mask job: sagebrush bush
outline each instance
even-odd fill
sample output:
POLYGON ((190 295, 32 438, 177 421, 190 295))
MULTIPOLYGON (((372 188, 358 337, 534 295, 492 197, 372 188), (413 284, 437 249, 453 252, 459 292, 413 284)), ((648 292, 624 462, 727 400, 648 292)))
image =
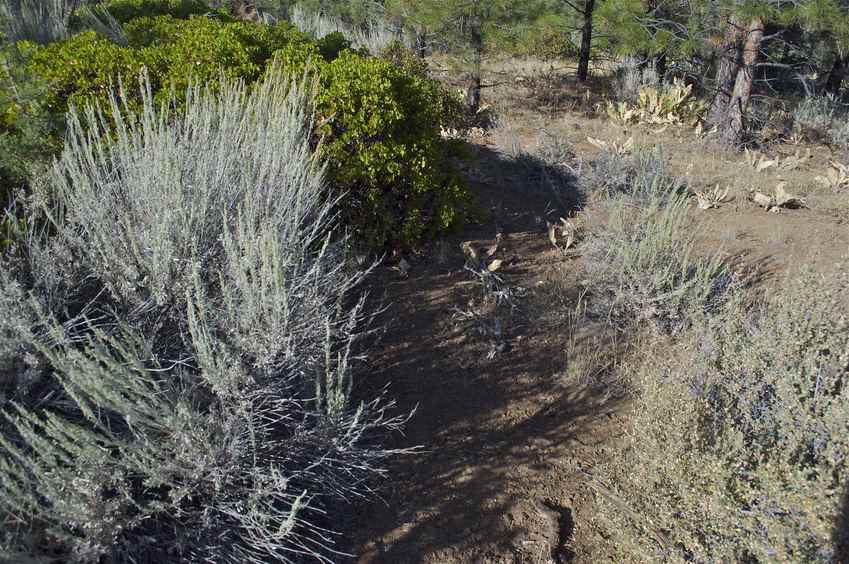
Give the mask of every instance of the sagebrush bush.
POLYGON ((771 291, 769 297, 748 305, 739 296, 721 311, 694 327, 678 346, 663 355, 646 354, 630 380, 636 393, 623 452, 612 466, 605 483, 616 484, 614 495, 601 500, 600 518, 609 524, 612 545, 621 550, 620 558, 641 561, 698 562, 841 562, 848 555, 837 552, 849 533, 845 519, 847 478, 849 471, 849 321, 846 314, 849 290, 845 274, 836 280, 805 270, 771 291))
POLYGON ((630 191, 598 202, 590 216, 592 227, 582 252, 586 259, 587 283, 612 320, 623 323, 633 319, 654 321, 667 330, 678 330, 684 325, 692 311, 711 309, 723 293, 729 280, 718 254, 703 258, 696 255, 693 222, 688 213, 688 195, 680 190, 682 184, 654 169, 657 158, 647 158, 639 153, 635 160, 643 166, 631 181, 630 191))
POLYGON ((685 187, 683 182, 669 172, 669 165, 662 148, 658 147, 654 149, 638 148, 632 152, 623 153, 610 148, 601 151, 589 165, 584 178, 586 189, 597 197, 604 198, 613 198, 623 195, 640 199, 645 199, 665 193, 683 192, 685 187))
POLYGON ((614 100, 631 104, 636 104, 642 91, 647 88, 655 88, 661 85, 661 79, 652 65, 642 66, 635 58, 625 58, 615 69, 613 74, 612 91, 614 100))
POLYGON ((832 143, 842 150, 845 156, 849 156, 849 111, 841 118, 839 118, 834 121, 829 131, 829 136, 832 143))
MULTIPOLYGON (((123 24, 140 17, 170 16, 175 18, 186 19, 194 15, 201 15, 211 12, 209 3, 203 0, 107 0, 99 5, 119 22, 123 24)), ((223 12, 216 14, 223 16, 223 12)))
POLYGON ((835 116, 836 105, 834 99, 824 96, 811 96, 803 99, 794 109, 792 115, 794 129, 801 134, 818 139, 825 135, 830 127, 835 116))
MULTIPOLYGON (((370 9, 354 18, 346 19, 339 14, 332 14, 316 5, 310 5, 306 2, 297 2, 290 11, 289 19, 296 27, 316 40, 320 40, 326 37, 341 34, 358 51, 375 55, 395 41, 405 39, 403 32, 385 18, 382 4, 376 3, 360 4, 360 6, 368 5, 370 9)), ((339 3, 336 8, 342 7, 343 12, 346 3, 339 3)))
POLYGON ((328 562, 335 558, 333 526, 337 507, 353 496, 368 495, 367 480, 382 473, 380 463, 390 454, 375 439, 399 426, 381 399, 359 404, 352 403, 353 371, 373 319, 356 290, 363 275, 349 270, 339 235, 333 235, 335 200, 324 192, 324 168, 312 151, 314 82, 292 83, 281 72, 272 72, 251 90, 241 83, 222 82, 219 93, 192 87, 181 115, 157 111, 151 90, 142 91, 142 113, 123 115, 114 96, 110 121, 89 105, 85 121, 72 110, 65 149, 35 201, 40 203, 38 223, 51 225, 48 233, 32 232, 23 253, 0 268, 0 388, 4 392, 0 430, 0 545, 13 562, 22 550, 75 562, 290 562, 304 558, 328 562))
POLYGON ((4 0, 0 5, 0 29, 4 40, 11 42, 24 41, 30 41, 41 44, 45 44, 64 39, 68 36, 72 10, 77 3, 71 0, 4 0))

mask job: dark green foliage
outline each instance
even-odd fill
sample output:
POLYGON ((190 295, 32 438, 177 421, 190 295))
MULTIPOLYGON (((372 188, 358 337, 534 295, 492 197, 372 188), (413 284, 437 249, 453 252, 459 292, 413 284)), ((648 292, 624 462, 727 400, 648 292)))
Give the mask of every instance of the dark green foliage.
POLYGON ((331 61, 337 58, 343 50, 351 49, 351 42, 347 40, 343 34, 337 31, 329 34, 317 40, 316 44, 323 59, 327 61, 331 61))
POLYGON ((322 86, 318 100, 318 110, 327 120, 320 131, 327 136, 324 153, 329 160, 329 173, 332 184, 347 193, 346 214, 368 242, 375 246, 406 245, 454 226, 463 219, 467 200, 465 189, 450 167, 446 166, 447 148, 440 135, 439 126, 443 119, 442 109, 443 91, 439 85, 426 78, 409 75, 387 61, 366 58, 347 52, 320 70, 322 86))
POLYGON ((381 51, 380 56, 408 74, 418 77, 427 77, 428 73, 428 63, 426 59, 417 55, 413 50, 408 48, 401 42, 397 40, 391 43, 381 51))
POLYGON ((63 41, 52 44, 34 51, 27 61, 27 70, 46 84, 47 90, 45 101, 47 110, 57 116, 62 116, 73 105, 80 105, 94 98, 105 101, 109 93, 120 83, 133 84, 147 61, 136 52, 119 46, 89 30, 63 41))
POLYGON ((546 14, 531 24, 519 29, 517 41, 513 42, 515 46, 514 51, 517 55, 524 55, 538 57, 544 60, 551 60, 578 55, 578 46, 572 38, 571 31, 574 25, 569 19, 556 14, 546 14))
POLYGON ((171 16, 175 18, 186 19, 193 15, 201 15, 211 11, 208 3, 203 0, 109 0, 101 5, 120 23, 126 23, 136 18, 143 17, 171 16))
POLYGON ((163 93, 159 99, 167 98, 171 86, 177 92, 184 92, 190 79, 215 85, 222 76, 242 79, 251 82, 259 78, 276 51, 285 50, 286 57, 298 67, 312 56, 318 57, 318 51, 305 36, 289 25, 263 26, 242 22, 226 22, 200 17, 183 20, 167 15, 154 18, 137 18, 124 26, 130 46, 121 47, 90 31, 78 34, 69 39, 35 51, 28 64, 30 70, 49 84, 48 109, 61 116, 71 105, 79 105, 93 98, 105 103, 108 93, 120 83, 129 86, 135 84, 142 68, 148 68, 153 90, 163 93))
POLYGON ((48 110, 45 102, 43 84, 36 80, 19 62, 27 56, 33 45, 21 44, 19 49, 9 45, 0 50, 0 214, 11 202, 13 194, 27 185, 27 180, 32 168, 47 161, 47 157, 61 146, 61 139, 53 133, 57 130, 57 117, 48 110))

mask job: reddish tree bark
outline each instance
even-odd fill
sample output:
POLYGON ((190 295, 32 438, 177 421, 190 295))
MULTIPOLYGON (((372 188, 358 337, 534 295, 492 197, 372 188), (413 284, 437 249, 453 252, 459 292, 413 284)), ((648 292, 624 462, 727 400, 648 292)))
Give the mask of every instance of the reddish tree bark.
POLYGON ((744 34, 740 23, 736 18, 732 18, 729 23, 725 38, 719 46, 719 61, 717 66, 715 91, 707 115, 705 125, 709 128, 720 125, 727 113, 736 79, 742 60, 742 41, 744 34))
POLYGON ((755 66, 759 56, 764 34, 764 24, 762 18, 755 17, 751 22, 748 29, 742 55, 742 63, 737 74, 725 121, 720 130, 720 139, 725 143, 731 145, 737 145, 742 142, 745 131, 745 118, 753 86, 755 66))

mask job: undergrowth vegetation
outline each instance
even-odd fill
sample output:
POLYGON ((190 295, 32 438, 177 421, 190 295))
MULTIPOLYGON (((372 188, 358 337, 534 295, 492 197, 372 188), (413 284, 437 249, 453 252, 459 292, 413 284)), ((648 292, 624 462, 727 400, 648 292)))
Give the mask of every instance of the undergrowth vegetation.
POLYGON ((590 214, 590 232, 583 247, 589 288, 596 293, 608 316, 621 322, 628 320, 652 320, 669 330, 677 330, 686 322, 693 311, 710 309, 721 297, 730 281, 719 252, 704 258, 695 251, 694 219, 688 214, 689 194, 683 182, 668 173, 666 161, 661 150, 639 150, 629 156, 603 151, 597 162, 595 173, 590 179, 598 178, 598 185, 592 186, 601 197, 590 214))
MULTIPOLYGON (((838 563, 849 558, 849 488, 849 279, 804 270, 764 293, 702 230, 740 194, 734 213, 759 213, 778 246, 786 239, 780 220, 832 221, 809 208, 826 198, 845 209, 849 183, 846 37, 845 6, 824 2, 651 8, 629 1, 550 2, 269 0, 264 3, 191 0, 0 0, 0 490, 0 561, 33 558, 76 563, 198 562, 239 563, 342 561, 349 546, 341 536, 352 499, 370 500, 392 457, 417 450, 387 447, 409 418, 376 385, 357 386, 381 329, 381 306, 366 290, 370 256, 389 255, 402 279, 419 274, 423 244, 477 218, 491 219, 495 239, 459 245, 478 291, 453 313, 488 342, 486 360, 499 359, 498 374, 512 370, 510 354, 537 339, 519 299, 537 287, 513 285, 513 276, 537 277, 540 257, 565 265, 556 308, 567 309, 569 340, 544 339, 546 355, 566 342, 569 369, 627 406, 622 441, 591 471, 579 467, 599 495, 594 517, 614 561, 838 563), (661 148, 670 138, 721 163, 696 180, 661 148), (484 62, 497 56, 537 56, 494 73, 484 62), (524 104, 514 115, 488 98, 499 88, 524 104), (566 55, 578 57, 576 81, 554 67, 566 55), (548 112, 526 128, 528 100, 548 112), (475 206, 465 178, 473 180, 489 209, 475 206), (579 117, 561 135, 562 108, 579 117), (581 332, 591 333, 597 350, 576 343, 581 332), (591 66, 605 53, 623 64, 591 66), (807 177, 829 192, 808 195, 807 177), (537 77, 513 76, 538 63, 537 77), (585 160, 585 142, 600 150, 585 160), (745 146, 747 164, 733 154, 745 146)), ((571 543, 573 510, 564 507, 551 528, 552 555, 571 543)), ((534 372, 542 363, 516 362, 542 389, 549 384, 534 372)), ((557 402, 538 412, 558 416, 569 407, 557 402)), ((467 459, 447 474, 466 476, 467 459)), ((535 400, 521 391, 525 415, 535 400)))
POLYGON ((593 480, 598 495, 596 522, 601 524, 617 561, 710 562, 839 562, 845 528, 839 517, 844 508, 849 466, 849 379, 849 293, 845 273, 835 278, 805 270, 763 297, 754 296, 745 281, 730 271, 720 252, 707 252, 695 246, 697 229, 686 184, 667 174, 661 153, 636 150, 632 153, 602 152, 593 167, 597 200, 587 215, 588 231, 581 249, 592 309, 607 317, 613 330, 626 329, 642 347, 619 372, 632 400, 622 445, 593 480), (653 346, 668 351, 661 355, 649 351, 653 346))
POLYGON ((602 498, 600 518, 607 521, 620 557, 639 561, 756 562, 838 562, 846 556, 837 553, 843 531, 838 517, 843 508, 849 460, 849 385, 849 321, 845 315, 848 296, 846 277, 834 280, 808 271, 786 281, 781 291, 751 303, 739 296, 683 336, 667 355, 646 355, 633 369, 630 380, 635 398, 622 455, 609 474, 614 495, 602 498), (622 501, 630 511, 622 511, 622 501))
POLYGON ((0 510, 3 514, 2 545, 13 560, 23 550, 84 562, 191 561, 245 562, 292 561, 304 556, 330 562, 335 551, 331 515, 339 503, 364 493, 390 452, 375 445, 372 438, 396 429, 403 420, 387 415, 385 400, 352 401, 353 374, 373 318, 358 288, 363 275, 349 269, 340 235, 333 235, 335 200, 325 195, 324 166, 310 148, 315 82, 291 80, 276 66, 254 89, 225 80, 216 93, 196 85, 188 90, 184 112, 175 118, 157 110, 150 87, 141 92, 141 113, 117 111, 124 100, 111 99, 112 122, 90 106, 70 113, 65 149, 38 194, 31 225, 41 224, 3 262, 1 366, 4 421, 0 428, 0 510))
POLYGON ((793 128, 796 133, 809 140, 829 143, 842 150, 845 154, 849 154, 849 107, 842 104, 832 96, 811 96, 802 100, 794 110, 793 115, 793 128))

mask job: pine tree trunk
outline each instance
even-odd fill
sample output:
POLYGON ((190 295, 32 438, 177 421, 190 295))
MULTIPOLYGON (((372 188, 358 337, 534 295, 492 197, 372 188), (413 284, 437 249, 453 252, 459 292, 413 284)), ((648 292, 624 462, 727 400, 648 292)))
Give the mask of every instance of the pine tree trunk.
POLYGON ((578 81, 585 82, 588 77, 592 38, 593 26, 593 15, 595 4, 595 0, 585 0, 584 11, 584 21, 582 31, 581 45, 579 57, 578 74, 578 81))
POLYGON ((745 117, 752 90, 754 79, 755 66, 757 62, 764 34, 764 24, 761 18, 756 17, 750 23, 743 51, 742 64, 737 74, 732 95, 728 105, 728 110, 724 125, 720 130, 720 140, 727 144, 736 146, 742 142, 745 131, 745 117))
POLYGON ((735 17, 729 21, 729 26, 724 39, 719 48, 719 61, 717 67, 715 82, 715 92, 707 114, 705 125, 708 129, 718 125, 723 121, 728 111, 728 107, 739 69, 742 62, 742 41, 743 35, 740 23, 735 17))
POLYGON ((824 86, 824 91, 835 96, 839 96, 842 84, 846 77, 849 64, 848 57, 843 57, 837 56, 824 86))
POLYGON ((660 82, 663 82, 668 68, 668 61, 667 54, 664 52, 656 56, 654 60, 654 68, 660 82))
POLYGON ((468 110, 473 113, 477 112, 480 106, 482 81, 481 79, 482 67, 483 39, 481 25, 479 20, 475 20, 472 24, 470 32, 471 45, 473 53, 472 67, 467 76, 466 83, 465 104, 468 110))

